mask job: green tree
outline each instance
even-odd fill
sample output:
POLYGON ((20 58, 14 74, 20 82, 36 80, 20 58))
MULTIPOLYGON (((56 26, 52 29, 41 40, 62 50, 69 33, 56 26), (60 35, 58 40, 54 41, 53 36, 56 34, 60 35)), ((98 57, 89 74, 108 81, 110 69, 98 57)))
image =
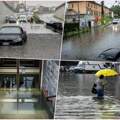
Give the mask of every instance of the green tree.
POLYGON ((120 6, 118 5, 114 5, 110 8, 111 10, 115 15, 115 17, 120 17, 120 6))

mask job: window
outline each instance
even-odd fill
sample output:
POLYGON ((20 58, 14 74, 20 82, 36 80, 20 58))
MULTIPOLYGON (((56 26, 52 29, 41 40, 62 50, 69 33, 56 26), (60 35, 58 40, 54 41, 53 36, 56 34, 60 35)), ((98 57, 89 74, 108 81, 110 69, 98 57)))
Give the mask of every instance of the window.
POLYGON ((72 9, 74 6, 74 4, 72 4, 72 9))
POLYGON ((89 8, 89 4, 88 2, 88 6, 89 8))
POLYGON ((21 33, 21 29, 17 27, 4 27, 0 29, 0 33, 3 34, 11 34, 9 33, 13 34, 12 33, 16 34, 20 34, 21 33))

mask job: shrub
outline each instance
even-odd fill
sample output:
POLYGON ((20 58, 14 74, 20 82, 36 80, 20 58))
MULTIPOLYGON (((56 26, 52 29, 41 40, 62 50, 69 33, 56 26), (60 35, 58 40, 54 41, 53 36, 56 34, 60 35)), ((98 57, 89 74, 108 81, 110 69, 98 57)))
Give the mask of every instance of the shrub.
POLYGON ((79 30, 79 22, 71 22, 69 23, 65 23, 64 26, 64 32, 69 32, 79 30))
POLYGON ((39 16, 35 14, 33 15, 34 21, 37 25, 38 24, 41 22, 39 16))

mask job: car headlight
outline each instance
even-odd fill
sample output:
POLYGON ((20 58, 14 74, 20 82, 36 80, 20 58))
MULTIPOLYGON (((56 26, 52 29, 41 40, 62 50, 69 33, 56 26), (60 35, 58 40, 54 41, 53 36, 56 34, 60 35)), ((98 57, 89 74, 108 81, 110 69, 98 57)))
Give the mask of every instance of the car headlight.
POLYGON ((18 42, 22 41, 22 38, 18 38, 14 40, 14 42, 18 42))

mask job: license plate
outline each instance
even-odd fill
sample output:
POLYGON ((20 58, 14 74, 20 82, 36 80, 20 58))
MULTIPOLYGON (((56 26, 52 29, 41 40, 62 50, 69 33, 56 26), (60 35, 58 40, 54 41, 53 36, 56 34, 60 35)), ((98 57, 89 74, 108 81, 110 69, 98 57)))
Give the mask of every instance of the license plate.
POLYGON ((2 44, 4 45, 9 45, 9 43, 7 42, 5 43, 2 44))

